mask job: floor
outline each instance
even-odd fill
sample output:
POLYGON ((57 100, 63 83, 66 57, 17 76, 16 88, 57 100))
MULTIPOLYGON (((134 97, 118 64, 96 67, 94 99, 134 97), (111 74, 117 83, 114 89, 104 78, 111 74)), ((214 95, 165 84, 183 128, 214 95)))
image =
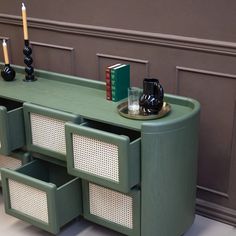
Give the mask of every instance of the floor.
MULTIPOLYGON (((2 194, 0 191, 0 235, 17 236, 52 236, 52 235, 29 224, 10 216, 5 214, 3 203, 2 194)), ((236 236, 236 228, 228 225, 205 218, 201 216, 196 215, 195 221, 191 228, 188 230, 184 236, 236 236)), ((110 230, 81 219, 77 219, 62 228, 62 229, 58 236, 123 236, 120 234, 110 230)))

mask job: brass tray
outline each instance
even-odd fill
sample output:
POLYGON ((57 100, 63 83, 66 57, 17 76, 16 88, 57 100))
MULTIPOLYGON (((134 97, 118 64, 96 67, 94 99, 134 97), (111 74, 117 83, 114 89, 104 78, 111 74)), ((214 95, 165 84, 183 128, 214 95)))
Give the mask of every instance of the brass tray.
POLYGON ((157 119, 161 118, 165 116, 171 111, 171 107, 170 104, 169 104, 165 102, 164 101, 163 106, 161 110, 158 114, 153 114, 149 115, 141 111, 140 110, 138 114, 130 114, 128 111, 128 101, 125 101, 117 106, 117 109, 120 115, 127 118, 131 119, 142 120, 146 120, 157 119))

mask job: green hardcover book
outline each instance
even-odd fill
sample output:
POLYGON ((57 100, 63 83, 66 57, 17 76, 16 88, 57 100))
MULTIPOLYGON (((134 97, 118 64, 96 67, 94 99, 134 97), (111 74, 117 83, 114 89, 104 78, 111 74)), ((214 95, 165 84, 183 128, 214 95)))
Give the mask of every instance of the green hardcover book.
POLYGON ((110 74, 111 80, 112 97, 112 101, 114 101, 115 102, 127 97, 128 93, 128 87, 130 87, 130 65, 128 64, 123 64, 119 66, 111 69, 111 76, 110 74))

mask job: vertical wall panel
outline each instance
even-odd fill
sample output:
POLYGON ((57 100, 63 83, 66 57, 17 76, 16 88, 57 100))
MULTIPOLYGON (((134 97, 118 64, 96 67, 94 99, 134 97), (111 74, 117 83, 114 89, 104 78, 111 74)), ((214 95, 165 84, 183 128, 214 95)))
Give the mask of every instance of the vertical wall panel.
POLYGON ((231 75, 209 71, 205 71, 188 68, 177 67, 177 75, 178 93, 185 96, 193 97, 199 100, 201 104, 201 117, 200 136, 199 159, 199 173, 198 182, 200 189, 228 198, 230 198, 229 193, 231 190, 229 188, 230 179, 231 163, 236 158, 233 152, 234 146, 235 128, 234 130, 235 120, 236 82, 236 75, 231 75))
POLYGON ((75 74, 75 64, 74 53, 74 49, 70 47, 66 47, 57 45, 47 44, 33 41, 31 43, 33 51, 34 64, 35 68, 40 69, 52 71, 60 73, 69 74, 75 74))

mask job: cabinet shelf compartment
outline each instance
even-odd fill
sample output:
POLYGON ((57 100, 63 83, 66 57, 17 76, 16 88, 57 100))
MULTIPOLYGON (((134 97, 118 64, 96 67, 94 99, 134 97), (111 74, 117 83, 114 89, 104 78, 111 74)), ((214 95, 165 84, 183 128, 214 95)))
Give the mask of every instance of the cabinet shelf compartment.
POLYGON ((83 204, 84 214, 84 218, 101 225, 126 235, 133 236, 140 236, 140 191, 134 187, 130 192, 125 194, 99 185, 94 184, 88 181, 82 180, 83 204))
POLYGON ((10 154, 13 151, 24 146, 25 144, 25 136, 24 127, 23 112, 22 103, 4 98, 0 97, 0 153, 6 155, 10 154))
POLYGON ((140 183, 140 134, 139 132, 94 121, 88 120, 84 123, 79 125, 68 122, 66 124, 66 136, 67 158, 67 167, 69 173, 87 180, 125 193, 129 192, 131 188, 140 183))
MULTIPOLYGON (((6 168, 13 170, 14 170, 31 161, 31 157, 30 157, 29 153, 26 153, 22 151, 18 151, 18 152, 11 153, 9 156, 3 155, 0 154, 0 168, 6 168)), ((0 176, 0 187, 1 185, 1 174, 0 176)), ((1 169, 0 170, 1 173, 1 169)))
POLYGON ((75 123, 81 123, 80 120, 81 120, 79 116, 74 114, 61 111, 29 103, 24 103, 23 107, 24 113, 25 124, 26 132, 26 138, 27 150, 35 152, 58 159, 62 161, 66 161, 65 123, 68 121, 71 121, 75 123))
POLYGON ((30 223, 51 233, 57 234, 62 226, 78 216, 82 213, 82 207, 81 184, 79 178, 68 175, 65 167, 59 166, 40 160, 35 160, 14 171, 2 167, 2 186, 4 198, 5 209, 6 213, 30 223))

